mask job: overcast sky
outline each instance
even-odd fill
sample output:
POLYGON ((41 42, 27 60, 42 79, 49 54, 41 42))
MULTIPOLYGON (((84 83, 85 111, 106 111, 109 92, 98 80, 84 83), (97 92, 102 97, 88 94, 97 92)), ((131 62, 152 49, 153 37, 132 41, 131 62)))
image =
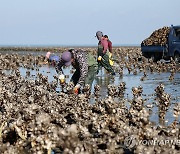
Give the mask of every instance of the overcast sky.
POLYGON ((164 26, 176 25, 180 25, 180 0, 0 0, 0 45, 47 45, 45 46, 54 45, 96 45, 98 40, 94 37, 97 30, 99 30, 108 35, 114 45, 129 45, 139 44, 155 30, 164 26))

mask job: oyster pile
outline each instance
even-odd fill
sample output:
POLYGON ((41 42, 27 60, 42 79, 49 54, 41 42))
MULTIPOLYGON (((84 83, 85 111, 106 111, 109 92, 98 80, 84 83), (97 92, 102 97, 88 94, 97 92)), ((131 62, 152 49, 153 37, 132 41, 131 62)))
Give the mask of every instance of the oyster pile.
POLYGON ((170 31, 170 27, 167 27, 165 26, 159 29, 154 31, 148 38, 143 41, 142 40, 142 44, 146 46, 155 45, 161 45, 161 46, 166 44, 168 40, 168 36, 170 31))
MULTIPOLYGON (((133 98, 130 100, 122 99, 126 88, 126 82, 121 82, 118 86, 112 85, 108 85, 108 96, 102 99, 100 93, 101 87, 97 84, 94 88, 94 93, 91 94, 89 85, 85 86, 82 94, 77 95, 72 93, 73 86, 72 83, 66 84, 64 92, 56 93, 58 82, 56 75, 53 82, 48 82, 48 77, 38 72, 35 79, 28 79, 30 72, 26 72, 26 77, 21 76, 19 69, 21 67, 32 69, 37 69, 41 66, 38 62, 43 61, 43 56, 36 57, 31 55, 22 56, 18 55, 0 55, 0 56, 0 137, 0 153, 5 153, 9 154, 16 153, 49 153, 66 153, 64 154, 77 153, 87 154, 96 153, 153 153, 178 153, 180 149, 180 125, 178 119, 180 112, 180 108, 178 102, 174 106, 172 115, 176 118, 170 125, 162 124, 156 124, 150 120, 151 111, 145 105, 147 98, 143 98, 143 86, 132 87, 132 92, 133 98), (159 143, 150 145, 145 143, 153 140, 166 141, 166 140, 179 142, 171 144, 163 144, 159 143), (93 104, 89 103, 91 95, 96 98, 93 104), (126 142, 133 138, 137 145, 132 142, 126 142), (3 70, 12 70, 8 75, 3 70)), ((127 69, 131 75, 135 75, 144 71, 144 80, 148 73, 159 73, 172 70, 173 73, 179 72, 177 65, 172 61, 168 64, 161 62, 157 63, 149 62, 140 55, 140 50, 129 48, 127 49, 122 48, 118 49, 114 49, 114 53, 119 59, 114 67, 116 71, 127 69), (143 59, 139 63, 139 57, 143 59)), ((164 85, 160 84, 155 90, 156 99, 159 110, 159 118, 164 120, 165 115, 170 106, 170 95, 165 92, 164 85)), ((123 77, 123 71, 120 71, 120 77, 123 77)))

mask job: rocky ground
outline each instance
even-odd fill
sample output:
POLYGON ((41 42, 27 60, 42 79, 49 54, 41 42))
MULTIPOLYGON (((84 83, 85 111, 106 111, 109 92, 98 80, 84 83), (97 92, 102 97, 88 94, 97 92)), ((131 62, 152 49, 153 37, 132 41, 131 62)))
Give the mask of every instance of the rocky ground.
MULTIPOLYGON (((101 86, 95 85, 94 89, 94 94, 91 94, 88 84, 83 90, 85 93, 77 95, 72 93, 73 84, 69 83, 66 84, 65 89, 66 93, 61 92, 57 94, 56 89, 58 82, 57 76, 54 76, 54 81, 49 84, 48 78, 40 73, 37 73, 37 78, 34 80, 30 80, 20 75, 19 67, 27 68, 31 70, 35 69, 38 72, 38 67, 41 67, 45 57, 43 55, 35 56, 29 54, 25 55, 13 54, 4 54, 1 47, 0 62, 0 149, 0 153, 12 154, 13 153, 49 153, 61 153, 65 154, 76 153, 82 154, 101 153, 106 153, 110 154, 117 153, 146 153, 150 154, 157 153, 180 153, 180 124, 178 120, 180 112, 180 102, 175 104, 172 115, 176 118, 169 126, 164 124, 165 115, 171 103, 171 96, 165 92, 164 85, 160 84, 154 89, 154 93, 156 104, 159 110, 159 117, 162 121, 158 126, 150 121, 150 111, 148 107, 144 105, 145 99, 142 97, 143 87, 132 87, 133 98, 128 102, 122 99, 126 84, 122 82, 119 86, 111 85, 108 86, 108 96, 102 99, 99 93, 101 86), (95 103, 90 105, 89 101, 90 95, 94 95, 95 103), (4 73, 4 70, 12 70, 10 74, 4 73), (126 103, 129 103, 130 108, 127 108, 126 103), (151 141, 156 141, 154 144, 150 144, 151 141)), ((140 48, 122 47, 113 49, 114 56, 116 60, 115 70, 118 75, 123 76, 123 69, 127 69, 131 73, 135 75, 142 71, 144 75, 140 80, 144 81, 148 74, 154 72, 162 73, 163 72, 172 72, 168 79, 173 81, 175 73, 180 73, 180 66, 171 59, 170 63, 166 63, 161 61, 156 63, 141 56, 140 48)), ((85 48, 95 56, 96 48, 85 48)), ((48 51, 51 49, 41 49, 41 51, 48 51)), ((64 50, 58 48, 58 53, 64 50)), ((15 49, 6 49, 6 51, 12 51, 15 49)), ((29 73, 27 70, 26 74, 28 77, 29 73)))

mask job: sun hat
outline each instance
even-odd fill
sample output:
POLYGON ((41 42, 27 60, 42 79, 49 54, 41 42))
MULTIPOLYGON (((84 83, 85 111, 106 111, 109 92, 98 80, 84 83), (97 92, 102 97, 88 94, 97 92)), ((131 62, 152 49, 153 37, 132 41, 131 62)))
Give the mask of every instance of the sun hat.
POLYGON ((51 52, 47 52, 46 54, 46 58, 48 58, 49 59, 51 52))
POLYGON ((100 31, 97 31, 96 34, 95 38, 96 36, 98 40, 102 40, 101 39, 103 35, 104 34, 100 31))
POLYGON ((71 53, 72 52, 66 51, 62 53, 61 58, 63 61, 65 65, 65 66, 69 66, 71 63, 72 56, 71 53))

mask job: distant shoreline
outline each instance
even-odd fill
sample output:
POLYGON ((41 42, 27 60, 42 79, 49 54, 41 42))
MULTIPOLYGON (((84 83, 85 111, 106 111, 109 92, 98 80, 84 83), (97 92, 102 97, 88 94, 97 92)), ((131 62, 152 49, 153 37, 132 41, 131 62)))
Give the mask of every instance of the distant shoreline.
MULTIPOLYGON (((97 46, 86 46, 82 45, 76 46, 68 45, 70 46, 66 45, 68 46, 63 45, 65 46, 0 46, 0 51, 42 51, 46 52, 49 51, 56 52, 60 52, 65 50, 69 48, 73 48, 75 49, 80 48, 84 49, 91 48, 95 48, 96 50, 97 46)), ((131 45, 127 46, 123 45, 125 46, 113 46, 114 49, 119 48, 140 48, 140 46, 134 46, 136 45, 129 46, 131 45)))
MULTIPOLYGON (((0 48, 59 48, 74 47, 74 48, 81 47, 87 47, 94 48, 98 46, 96 45, 0 45, 0 48)), ((114 44, 113 46, 114 48, 121 47, 140 47, 140 44, 124 44, 120 45, 114 44)))

